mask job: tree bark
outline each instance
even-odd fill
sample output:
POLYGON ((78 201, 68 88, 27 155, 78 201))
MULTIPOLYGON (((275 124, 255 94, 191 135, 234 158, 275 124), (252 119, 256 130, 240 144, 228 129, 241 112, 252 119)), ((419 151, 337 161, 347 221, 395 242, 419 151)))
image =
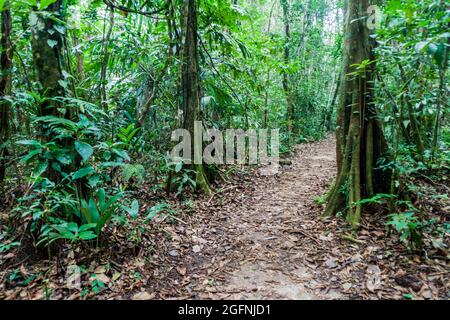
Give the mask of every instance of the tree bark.
POLYGON ((362 212, 361 200, 372 196, 377 193, 384 192, 389 189, 389 174, 376 169, 377 162, 386 151, 387 147, 381 125, 377 118, 374 102, 374 94, 373 89, 375 58, 373 52, 373 44, 364 18, 367 14, 369 0, 349 0, 347 4, 344 43, 344 56, 337 124, 337 145, 338 175, 334 186, 328 196, 328 203, 323 216, 330 216, 339 212, 345 212, 347 220, 355 230, 359 226, 362 212))
MULTIPOLYGON (((11 38, 12 22, 11 13, 10 9, 4 9, 1 13, 1 59, 0 94, 0 183, 4 181, 6 168, 7 158, 9 154, 6 145, 10 135, 10 103, 3 97, 10 95, 12 82, 11 76, 12 60, 12 49, 11 38)), ((3 5, 8 8, 8 1, 3 5)))
MULTIPOLYGON (((289 143, 291 143, 292 134, 293 128, 293 120, 294 110, 289 80, 289 72, 285 69, 283 72, 283 87, 285 94, 287 102, 287 127, 289 143)), ((284 59, 285 67, 288 68, 290 61, 290 44, 291 40, 290 23, 289 19, 290 17, 290 12, 288 0, 281 0, 283 11, 283 16, 285 31, 284 59)))
MULTIPOLYGON (((32 46, 33 60, 37 76, 42 88, 42 95, 47 98, 52 98, 58 96, 64 96, 64 89, 60 83, 64 78, 62 72, 63 60, 62 56, 63 52, 63 35, 58 32, 54 27, 58 24, 52 19, 38 14, 38 24, 32 27, 32 46)), ((57 110, 58 106, 54 101, 46 100, 40 107, 39 116, 55 115, 59 114, 57 110)), ((59 0, 48 6, 45 10, 57 18, 61 19, 62 0, 59 0)))
MULTIPOLYGON (((439 148, 438 144, 441 124, 441 119, 443 118, 442 111, 442 107, 448 103, 448 97, 447 99, 448 89, 446 84, 448 64, 449 52, 448 46, 450 46, 450 36, 447 39, 447 45, 445 49, 444 57, 442 65, 439 68, 439 91, 437 99, 437 106, 436 115, 433 133, 432 149, 433 157, 439 148)), ((448 25, 450 28, 450 23, 448 25)), ((445 114, 445 108, 444 111, 445 114)))
MULTIPOLYGON (((194 153, 203 152, 202 150, 195 150, 194 145, 194 129, 195 121, 199 121, 202 119, 200 106, 201 92, 201 85, 199 75, 199 63, 197 25, 197 4, 196 0, 186 0, 185 4, 187 5, 184 30, 184 44, 182 74, 182 95, 183 127, 190 132, 192 144, 191 149, 194 153)), ((196 175, 196 185, 198 190, 207 193, 211 193, 208 178, 204 166, 200 164, 193 164, 193 169, 196 175)))
MULTIPOLYGON (((110 53, 108 48, 112 34, 114 26, 114 9, 111 5, 110 7, 108 7, 110 11, 109 16, 109 25, 107 33, 104 36, 103 45, 102 49, 103 59, 101 67, 100 82, 100 96, 102 108, 107 111, 108 106, 106 88, 107 81, 106 79, 108 63, 109 63, 109 57, 110 53)), ((105 23, 106 25, 106 20, 105 23)))
MULTIPOLYGON (((34 65, 38 79, 41 85, 41 95, 44 99, 38 111, 38 116, 50 116, 63 117, 67 119, 73 118, 75 110, 67 107, 62 115, 59 110, 64 110, 64 105, 52 98, 66 96, 65 90, 62 84, 64 80, 63 72, 64 60, 63 56, 64 40, 65 35, 60 33, 60 24, 57 20, 65 21, 62 12, 62 6, 63 0, 58 0, 44 9, 49 15, 44 15, 36 13, 38 21, 32 28, 32 41, 31 41, 33 60, 34 65)), ((57 182, 61 180, 61 174, 55 170, 51 165, 45 175, 52 180, 57 182)), ((43 124, 41 128, 42 132, 42 138, 48 141, 53 141, 54 133, 50 131, 47 125, 43 124)), ((62 143, 66 145, 70 144, 70 139, 66 138, 62 143)))

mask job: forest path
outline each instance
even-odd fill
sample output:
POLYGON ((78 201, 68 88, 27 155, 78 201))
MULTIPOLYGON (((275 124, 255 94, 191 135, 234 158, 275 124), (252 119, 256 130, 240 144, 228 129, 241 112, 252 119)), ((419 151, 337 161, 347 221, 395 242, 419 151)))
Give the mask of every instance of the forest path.
MULTIPOLYGON (((324 193, 326 185, 332 180, 335 174, 335 139, 329 138, 318 143, 298 145, 291 159, 292 165, 285 167, 282 173, 257 186, 252 193, 243 195, 241 200, 242 208, 232 211, 226 226, 228 238, 236 243, 238 268, 224 279, 221 291, 216 292, 217 298, 241 299, 315 299, 322 298, 311 290, 319 284, 313 280, 313 275, 306 260, 308 252, 313 251, 311 247, 319 245, 315 224, 319 216, 311 217, 311 208, 316 206, 313 200, 324 193)), ((323 298, 337 298, 337 295, 324 294, 323 298)))
POLYGON ((251 173, 238 173, 222 187, 224 191, 212 197, 202 196, 191 204, 191 209, 180 217, 183 221, 178 224, 166 224, 160 238, 155 243, 155 251, 143 250, 152 254, 152 267, 143 269, 146 275, 149 271, 152 275, 146 278, 147 285, 139 288, 138 298, 179 299, 400 299, 413 296, 427 299, 448 297, 448 266, 445 261, 408 253, 406 247, 399 245, 397 234, 386 234, 385 213, 381 211, 365 215, 357 235, 352 234, 348 225, 339 218, 319 219, 325 207, 316 203, 315 199, 325 194, 336 175, 335 142, 334 136, 322 141, 296 146, 290 157, 291 165, 284 166, 276 176, 260 176, 257 169, 251 173))
POLYGON ((317 278, 317 262, 322 263, 318 257, 309 254, 317 254, 318 247, 325 249, 324 242, 328 240, 322 234, 324 230, 319 218, 321 207, 314 203, 314 199, 324 194, 336 173, 335 160, 335 141, 332 136, 320 142, 296 146, 291 158, 292 164, 283 167, 279 174, 272 176, 260 176, 256 175, 240 177, 226 194, 214 197, 200 205, 200 211, 191 216, 188 228, 180 225, 170 232, 176 245, 166 249, 173 263, 177 263, 170 277, 178 276, 168 288, 166 276, 162 277, 165 288, 155 288, 163 298, 266 299, 331 299, 340 297, 339 291, 329 289, 331 284, 327 276, 322 281, 317 278))

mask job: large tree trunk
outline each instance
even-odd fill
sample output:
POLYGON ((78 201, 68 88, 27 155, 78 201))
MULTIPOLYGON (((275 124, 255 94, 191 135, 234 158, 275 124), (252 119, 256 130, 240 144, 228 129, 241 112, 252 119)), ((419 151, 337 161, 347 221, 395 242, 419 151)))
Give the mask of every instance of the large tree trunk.
MULTIPOLYGON (((201 121, 200 101, 201 97, 201 85, 199 77, 198 37, 197 32, 197 5, 196 0, 186 0, 187 7, 186 12, 184 31, 185 40, 184 45, 182 73, 183 121, 183 127, 190 132, 192 139, 192 144, 191 149, 195 153, 202 153, 203 151, 194 149, 194 131, 195 121, 201 121)), ((196 184, 198 190, 207 193, 211 192, 208 179, 203 165, 199 164, 193 164, 193 169, 196 174, 196 184)))
MULTIPOLYGON (((6 99, 2 98, 11 94, 11 78, 12 56, 11 33, 12 26, 11 11, 6 9, 1 12, 1 58, 0 91, 0 183, 4 181, 5 175, 7 158, 9 154, 5 144, 9 138, 10 132, 9 122, 10 112, 10 103, 6 99)), ((3 5, 8 8, 9 4, 8 1, 3 5)))
MULTIPOLYGON (((287 70, 283 70, 283 87, 285 94, 287 102, 287 127, 289 143, 291 143, 292 134, 293 128, 293 121, 294 109, 291 92, 289 80, 289 74, 287 70)), ((283 11, 283 16, 285 31, 284 59, 286 69, 290 63, 290 43, 291 39, 290 28, 290 10, 288 0, 281 0, 283 11)))
POLYGON ((375 169, 377 162, 386 150, 386 144, 381 125, 377 118, 374 104, 373 89, 375 58, 373 54, 373 44, 364 18, 367 14, 369 0, 348 0, 346 11, 343 70, 337 124, 337 145, 338 175, 334 186, 328 195, 328 205, 323 215, 329 216, 341 211, 346 211, 347 220, 355 229, 359 225, 362 211, 361 200, 387 190, 389 185, 389 174, 375 169))

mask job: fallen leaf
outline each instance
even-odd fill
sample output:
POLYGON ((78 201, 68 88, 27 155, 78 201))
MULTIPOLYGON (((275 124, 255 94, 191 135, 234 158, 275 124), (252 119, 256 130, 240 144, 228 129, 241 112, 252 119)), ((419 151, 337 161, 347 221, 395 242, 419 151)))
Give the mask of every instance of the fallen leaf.
POLYGON ((337 267, 336 261, 337 260, 333 258, 329 258, 329 259, 325 261, 325 266, 331 269, 337 267))
POLYGON ((170 250, 168 254, 173 257, 175 257, 179 256, 179 255, 178 251, 174 250, 170 250))
POLYGON ((152 293, 145 292, 141 292, 136 294, 132 297, 132 300, 150 300, 154 298, 156 294, 152 293))
POLYGON ((178 267, 176 268, 178 272, 179 273, 184 276, 185 275, 187 270, 186 267, 178 267))
POLYGON ((110 282, 110 278, 104 274, 103 273, 101 274, 96 274, 96 278, 102 282, 106 284, 110 282))
POLYGON ((350 283, 344 283, 342 286, 345 291, 348 291, 352 286, 352 284, 350 283))
POLYGON ((366 272, 367 276, 367 282, 366 284, 367 288, 370 292, 374 292, 378 289, 380 288, 381 282, 381 271, 379 267, 375 265, 369 265, 366 272))
POLYGON ((194 253, 199 253, 202 249, 202 247, 198 245, 194 245, 192 249, 194 253))
POLYGON ((99 266, 95 269, 94 273, 97 274, 102 274, 106 272, 106 268, 103 266, 99 266))

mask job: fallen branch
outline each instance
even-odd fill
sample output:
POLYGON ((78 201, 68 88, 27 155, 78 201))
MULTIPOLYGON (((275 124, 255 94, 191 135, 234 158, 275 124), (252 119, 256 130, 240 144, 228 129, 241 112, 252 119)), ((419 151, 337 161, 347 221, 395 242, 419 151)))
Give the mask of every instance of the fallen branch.
POLYGON ((226 191, 236 188, 238 186, 233 186, 231 187, 227 187, 229 188, 222 189, 213 194, 209 200, 207 204, 208 205, 209 205, 215 196, 226 191))

